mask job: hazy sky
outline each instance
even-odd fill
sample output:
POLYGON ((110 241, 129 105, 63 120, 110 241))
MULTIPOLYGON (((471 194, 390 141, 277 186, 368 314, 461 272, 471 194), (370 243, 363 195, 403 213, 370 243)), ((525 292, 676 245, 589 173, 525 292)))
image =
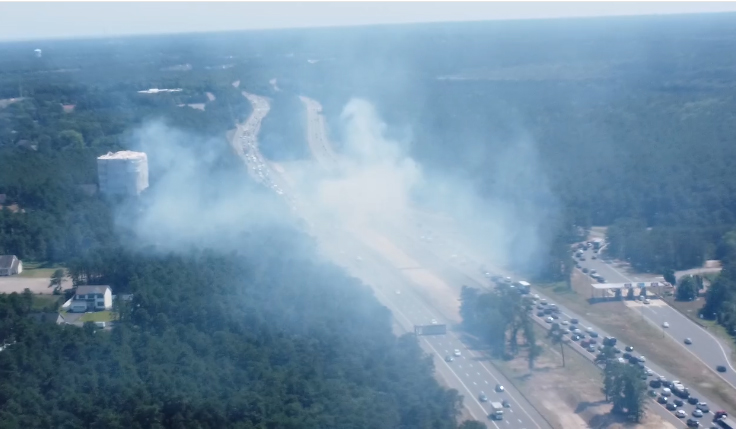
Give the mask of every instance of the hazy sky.
POLYGON ((388 23, 485 20, 587 16, 663 14, 736 11, 736 2, 487 2, 217 2, 74 2, 0 2, 0 40, 39 39, 66 37, 237 30, 248 29, 336 26, 388 23))

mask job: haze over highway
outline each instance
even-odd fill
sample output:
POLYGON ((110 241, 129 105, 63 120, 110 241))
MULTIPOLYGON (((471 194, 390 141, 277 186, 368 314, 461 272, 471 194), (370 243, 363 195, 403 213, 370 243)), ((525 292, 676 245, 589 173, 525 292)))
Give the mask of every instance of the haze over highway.
MULTIPOLYGON (((385 260, 383 256, 354 236, 355 231, 341 226, 324 222, 305 199, 301 198, 295 190, 294 179, 281 165, 261 159, 255 142, 251 150, 258 160, 263 160, 264 169, 272 182, 284 187, 284 196, 290 196, 297 210, 306 220, 312 234, 319 238, 323 253, 329 258, 344 266, 351 273, 373 287, 378 298, 391 310, 400 326, 408 332, 413 332, 413 325, 430 324, 432 320, 442 323, 453 324, 457 322, 425 300, 410 287, 411 283, 402 272, 385 260)), ((436 367, 446 381, 464 396, 464 405, 474 419, 486 422, 489 428, 542 428, 550 426, 503 376, 482 358, 482 353, 471 350, 452 332, 441 336, 419 336, 420 345, 435 358, 436 367), (503 420, 489 420, 489 403, 478 400, 482 390, 490 401, 508 400, 511 406, 505 409, 503 420), (445 356, 452 355, 455 349, 461 350, 461 355, 449 363, 444 360, 445 356), (494 392, 497 383, 505 387, 504 393, 494 392)), ((321 167, 329 171, 335 166, 336 158, 330 156, 331 148, 327 146, 324 137, 324 122, 319 113, 319 103, 303 98, 308 108, 310 146, 321 167)), ((254 103, 254 114, 268 110, 267 99, 251 95, 249 99, 254 103)), ((244 127, 243 132, 252 134, 255 127, 244 127)), ((373 232, 363 232, 368 235, 382 236, 373 232)), ((252 160, 241 155, 245 161, 252 164, 252 160)), ((457 298, 453 297, 454 308, 457 308, 457 298)))
MULTIPOLYGON (((483 263, 484 259, 462 242, 446 219, 412 209, 404 225, 395 225, 389 222, 361 225, 337 224, 325 221, 310 203, 300 194, 299 173, 261 158, 257 148, 257 126, 243 128, 244 133, 254 139, 245 137, 257 162, 242 155, 247 162, 261 167, 273 185, 277 186, 299 214, 305 218, 312 234, 318 238, 325 256, 343 266, 351 273, 373 287, 378 298, 392 311, 397 322, 405 331, 412 332, 414 325, 430 324, 432 320, 450 325, 459 322, 457 311, 460 286, 465 285, 488 289, 488 281, 479 269, 483 267, 494 273, 507 275, 504 271, 483 263), (386 247, 394 249, 392 257, 387 257, 386 247)), ((480 353, 468 348, 452 331, 443 336, 419 336, 420 343, 435 359, 436 367, 444 379, 465 397, 465 406, 472 418, 487 422, 488 428, 537 428, 549 426, 543 418, 480 353), (478 398, 482 390, 492 401, 506 399, 512 402, 502 421, 487 420, 490 411, 487 403, 480 402, 478 398), (443 359, 457 349, 461 351, 461 356, 449 363, 443 359), (495 393, 493 389, 498 382, 506 388, 506 393, 495 393)), ((340 155, 336 154, 327 140, 324 120, 320 112, 321 106, 315 101, 302 96, 307 111, 309 147, 316 163, 325 174, 339 172, 342 164, 340 155)), ((655 402, 652 410, 661 415, 674 426, 683 428, 684 422, 655 402)), ((268 99, 250 95, 254 108, 254 114, 268 112, 268 99)), ((678 379, 655 364, 647 362, 652 371, 671 380, 678 379)), ((585 320, 563 309, 564 318, 578 318, 584 328, 590 326, 585 320)), ((594 357, 577 345, 570 345, 589 357, 594 357)), ((598 271, 611 282, 610 274, 603 269, 598 271)), ((702 402, 707 400, 691 389, 702 402)), ((540 325, 547 326, 544 322, 535 318, 540 325)), ((718 406, 708 402, 714 411, 718 406)), ((683 409, 694 409, 687 405, 683 409)), ((603 336, 607 334, 597 330, 603 336)))

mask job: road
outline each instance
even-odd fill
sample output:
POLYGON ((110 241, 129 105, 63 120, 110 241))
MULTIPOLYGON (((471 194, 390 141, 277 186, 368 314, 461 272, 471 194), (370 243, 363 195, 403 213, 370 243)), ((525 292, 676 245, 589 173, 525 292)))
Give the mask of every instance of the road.
MULTIPOLYGON (((712 334, 666 303, 658 299, 650 299, 651 305, 645 305, 640 302, 625 301, 627 305, 639 312, 654 325, 661 327, 665 321, 670 325, 665 333, 679 343, 684 349, 698 358, 709 368, 715 370, 717 366, 722 365, 728 367, 728 371, 724 373, 716 373, 736 389, 736 371, 731 363, 731 349, 712 334), (690 338, 693 342, 692 346, 684 344, 684 338, 690 338)), ((661 278, 655 279, 648 279, 639 275, 629 275, 621 269, 598 258, 592 260, 593 250, 589 249, 583 253, 585 260, 579 262, 583 268, 594 269, 610 283, 618 283, 656 281, 661 281, 661 278)))
MULTIPOLYGON (((257 116, 253 121, 249 119, 236 135, 234 141, 242 141, 246 148, 238 153, 248 165, 251 173, 262 179, 265 185, 275 185, 283 190, 283 197, 290 197, 294 208, 305 218, 311 234, 319 238, 323 253, 373 287, 379 300, 391 310, 399 325, 409 332, 413 332, 413 325, 429 324, 433 319, 440 323, 451 322, 411 289, 403 273, 386 261, 384 257, 356 238, 350 230, 334 225, 325 225, 316 214, 316 210, 307 199, 300 195, 284 171, 261 157, 257 147, 257 124, 263 116, 257 116)), ((480 352, 469 349, 453 332, 440 336, 419 336, 420 345, 435 358, 437 371, 441 373, 444 379, 464 397, 464 404, 472 418, 486 423, 489 428, 539 428, 547 423, 500 374, 497 370, 486 363, 480 352), (511 407, 506 409, 502 420, 489 420, 490 409, 489 404, 478 400, 482 390, 491 401, 507 399, 511 407), (446 356, 456 349, 462 352, 451 364, 445 361, 446 356), (496 384, 501 384, 506 388, 502 394, 494 391, 496 384)), ((337 164, 324 140, 324 123, 318 114, 318 104, 306 103, 309 108, 309 140, 317 138, 318 142, 309 142, 315 157, 325 169, 332 169, 337 164)), ((254 115, 268 111, 268 99, 251 95, 246 95, 254 106, 254 115)), ((235 143, 236 148, 242 144, 235 143)))
MULTIPOLYGON (((465 275, 457 275, 457 282, 464 282, 466 285, 489 289, 490 283, 477 268, 484 266, 481 262, 470 254, 461 254, 457 251, 465 248, 453 239, 448 239, 451 235, 444 236, 436 234, 443 228, 436 225, 431 228, 433 235, 432 241, 417 239, 421 237, 420 234, 427 234, 425 226, 424 233, 414 232, 416 242, 426 249, 425 259, 431 260, 434 255, 434 265, 444 264, 452 266, 458 271, 465 275), (457 257, 453 259, 446 257, 457 252, 457 257)), ((652 409, 662 416, 669 422, 678 427, 685 427, 684 420, 690 417, 695 407, 687 403, 679 409, 685 410, 688 417, 682 420, 675 417, 673 413, 665 409, 663 405, 653 402, 652 409)), ((561 317, 559 321, 577 319, 579 322, 578 326, 582 329, 590 327, 602 337, 611 335, 596 327, 584 318, 571 312, 560 305, 561 317)), ((657 375, 661 375, 671 381, 679 379, 655 363, 647 361, 647 366, 657 375)), ((691 395, 709 404, 711 411, 724 409, 715 404, 696 391, 691 389, 691 395)), ((581 347, 579 343, 574 342, 568 339, 568 344, 593 361, 596 354, 590 353, 581 347)), ((509 273, 489 265, 485 265, 493 273, 506 276, 514 276, 509 273)), ((551 299, 533 288, 531 294, 536 294, 549 303, 552 303, 551 299)), ((534 318, 536 322, 548 328, 549 324, 535 315, 534 318)), ((712 415, 707 415, 699 421, 704 424, 712 420, 712 415)), ((428 226, 430 221, 425 219, 423 225, 428 226)), ((678 312, 670 307, 665 307, 673 312, 678 312)), ((663 336, 669 333, 663 329, 663 336)), ((585 262, 592 261, 587 256, 585 262)), ((655 305, 651 308, 661 309, 655 305)), ((647 306, 642 304, 638 307, 647 306)))

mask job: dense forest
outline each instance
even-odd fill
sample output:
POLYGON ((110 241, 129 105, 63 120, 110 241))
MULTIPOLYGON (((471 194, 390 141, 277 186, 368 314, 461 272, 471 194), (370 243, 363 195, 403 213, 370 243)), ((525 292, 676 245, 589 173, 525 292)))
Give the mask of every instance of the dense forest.
MULTIPOLYGON (((96 157, 109 151, 138 148, 136 130, 150 121, 162 121, 183 136, 205 136, 211 139, 182 138, 181 147, 200 143, 219 144, 216 160, 203 160, 191 181, 216 181, 217 177, 243 179, 242 188, 256 187, 230 152, 224 136, 235 124, 252 110, 241 90, 270 94, 254 63, 236 70, 217 66, 229 58, 209 58, 210 51, 179 39, 158 44, 131 38, 118 45, 84 41, 52 42, 43 59, 27 58, 24 44, 0 44, 0 93, 7 98, 0 109, 0 253, 17 255, 28 262, 63 264, 75 284, 110 284, 116 295, 132 294, 132 301, 115 301, 118 318, 111 329, 55 325, 34 318, 31 294, 0 294, 0 344, 8 345, 0 354, 0 428, 454 428, 463 400, 455 390, 442 389, 433 377, 433 360, 424 354, 413 336, 395 337, 392 333, 390 312, 378 303, 369 288, 330 265, 313 259, 314 246, 304 234, 289 227, 252 225, 236 231, 213 231, 219 239, 169 252, 172 246, 136 237, 135 218, 146 216, 164 173, 151 170, 151 187, 136 201, 107 201, 96 193, 96 157), (183 92, 147 94, 137 92, 151 88, 182 88, 183 92), (194 72, 175 65, 188 61, 187 54, 196 57, 194 72)), ((187 198, 205 203, 234 191, 227 186, 215 191, 189 186, 187 198)), ((264 124, 274 149, 298 132, 273 122, 264 124)), ((280 104, 274 110, 276 121, 287 118, 298 97, 273 98, 280 104)))
POLYGON ((40 323, 26 317, 31 307, 27 295, 0 295, 0 338, 11 345, 0 354, 0 428, 453 428, 462 400, 455 391, 441 389, 432 377, 432 359, 424 357, 414 336, 393 337, 389 311, 377 303, 369 289, 334 268, 305 259, 301 249, 289 253, 294 231, 261 231, 254 234, 271 236, 271 251, 256 247, 258 239, 243 240, 243 248, 227 255, 207 250, 178 255, 152 255, 115 250, 99 260, 104 268, 101 281, 112 284, 117 293, 134 293, 134 300, 117 305, 121 319, 112 331, 40 323))

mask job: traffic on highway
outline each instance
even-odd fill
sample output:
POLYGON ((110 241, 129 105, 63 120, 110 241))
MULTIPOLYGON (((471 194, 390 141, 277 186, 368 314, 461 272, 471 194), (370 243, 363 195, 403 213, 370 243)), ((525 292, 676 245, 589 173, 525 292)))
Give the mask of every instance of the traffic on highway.
MULTIPOLYGON (((456 388, 465 398, 465 406, 474 419, 485 421, 491 428, 540 428, 549 424, 524 398, 486 359, 481 352, 468 347, 451 329, 444 335, 418 336, 421 345, 435 357, 437 369, 448 383, 456 388)), ((317 234, 340 235, 341 250, 331 250, 332 258, 372 285, 379 298, 393 313, 398 323, 407 331, 413 331, 416 325, 448 324, 447 320, 427 301, 408 286, 406 278, 393 266, 359 239, 333 226, 320 226, 314 218, 310 223, 317 234)), ((675 426, 702 427, 712 413, 723 410, 692 389, 685 389, 677 378, 628 347, 617 345, 620 360, 641 367, 656 411, 675 426)), ((570 347, 594 362, 601 349, 601 340, 614 338, 552 301, 531 288, 528 294, 534 301, 533 320, 547 329, 556 323, 562 327, 570 347)), ((691 345, 682 345, 713 368, 729 361, 723 358, 729 353, 708 333, 668 306, 642 304, 635 306, 644 316, 660 327, 667 322, 667 335, 692 339, 691 345)), ((256 138, 261 120, 269 111, 267 99, 246 94, 254 107, 254 112, 243 127, 239 128, 244 158, 251 173, 284 198, 295 193, 285 193, 286 182, 270 169, 258 151, 256 138)), ((468 268, 476 263, 469 257, 456 255, 462 247, 443 241, 435 235, 422 235, 412 238, 431 253, 445 255, 453 249, 451 257, 437 257, 458 271, 458 275, 451 275, 452 281, 492 289, 496 283, 489 283, 491 276, 497 282, 508 278, 501 272, 468 275, 468 268)), ((319 104, 303 97, 308 113, 308 137, 313 155, 325 168, 336 167, 337 159, 325 139, 324 123, 321 118, 319 104)), ((586 272, 604 278, 605 282, 636 282, 599 258, 593 258, 593 250, 586 250, 580 265, 586 264, 586 272)), ((732 379, 736 372, 732 372, 725 378, 732 379)))
MULTIPOLYGON (((709 368, 715 370, 720 366, 726 366, 726 372, 720 372, 719 376, 736 388, 736 371, 730 362, 731 349, 718 340, 715 336, 663 301, 649 298, 648 302, 642 301, 630 304, 653 324, 660 327, 665 323, 669 326, 665 334, 674 339, 686 350, 697 357, 709 368), (691 339, 691 344, 685 344, 685 339, 691 339)), ((646 279, 640 276, 628 275, 622 270, 615 267, 613 263, 598 257, 595 251, 591 248, 582 253, 582 260, 578 259, 578 265, 589 274, 593 270, 604 278, 606 283, 632 283, 654 281, 659 279, 646 279)))

